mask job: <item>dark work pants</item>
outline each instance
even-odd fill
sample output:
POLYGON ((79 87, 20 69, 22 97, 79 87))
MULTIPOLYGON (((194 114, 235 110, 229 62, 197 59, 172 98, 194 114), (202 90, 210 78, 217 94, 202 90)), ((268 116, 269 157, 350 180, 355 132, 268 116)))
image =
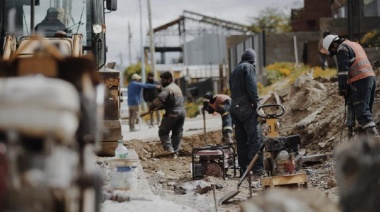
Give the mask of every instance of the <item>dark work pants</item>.
POLYGON ((221 115, 222 121, 222 131, 223 135, 230 133, 232 133, 232 120, 231 116, 229 112, 231 106, 231 102, 229 101, 227 101, 223 103, 223 107, 220 111, 216 111, 221 115))
MULTIPOLYGON (((251 112, 251 114, 247 113, 250 117, 246 119, 243 123, 235 114, 231 114, 233 122, 235 126, 235 135, 237 144, 238 163, 244 173, 256 153, 258 152, 261 145, 262 139, 262 134, 260 126, 257 122, 257 112, 251 112)), ((259 171, 263 169, 263 154, 261 154, 256 162, 253 167, 251 171, 259 171)))
POLYGON ((358 122, 362 127, 369 123, 373 122, 373 118, 372 111, 375 94, 376 88, 376 79, 374 76, 370 76, 351 83, 349 91, 349 98, 352 102, 356 118, 358 122))
POLYGON ((176 110, 169 112, 165 113, 161 122, 161 124, 159 128, 159 133, 160 140, 165 150, 172 147, 176 153, 180 148, 181 141, 183 136, 183 127, 185 119, 186 114, 185 110, 181 109, 183 110, 176 110), (169 135, 171 130, 172 134, 170 139, 169 135))

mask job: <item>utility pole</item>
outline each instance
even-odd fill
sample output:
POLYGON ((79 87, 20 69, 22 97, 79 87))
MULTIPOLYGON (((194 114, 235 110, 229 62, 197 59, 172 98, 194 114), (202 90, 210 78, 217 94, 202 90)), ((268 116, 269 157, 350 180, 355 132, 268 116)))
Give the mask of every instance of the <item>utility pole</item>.
POLYGON ((145 54, 143 45, 143 41, 142 24, 142 11, 141 0, 139 0, 140 16, 140 36, 141 52, 141 69, 142 67, 141 73, 142 81, 144 84, 146 80, 145 65, 145 54))
MULTIPOLYGON (((146 81, 145 64, 145 53, 143 45, 143 41, 142 24, 142 11, 141 0, 139 0, 140 18, 140 33, 141 55, 141 71, 142 83, 145 83, 146 81)), ((142 105, 143 110, 145 111, 147 106, 146 105, 145 101, 142 105)), ((139 121, 140 127, 141 125, 141 120, 139 117, 139 121)), ((142 96, 142 92, 141 90, 141 94, 142 96)), ((141 130, 141 126, 140 128, 141 130)))
POLYGON ((128 49, 129 61, 129 65, 132 65, 131 48, 131 42, 132 36, 130 27, 130 23, 128 21, 128 49))
POLYGON ((154 77, 155 80, 156 78, 155 61, 155 48, 154 39, 154 35, 152 27, 152 22, 151 7, 150 0, 147 0, 148 8, 149 27, 150 47, 150 51, 151 63, 152 70, 154 77))
POLYGON ((348 38, 351 40, 353 40, 353 27, 354 29, 353 24, 353 4, 352 0, 348 0, 347 3, 347 26, 348 38))

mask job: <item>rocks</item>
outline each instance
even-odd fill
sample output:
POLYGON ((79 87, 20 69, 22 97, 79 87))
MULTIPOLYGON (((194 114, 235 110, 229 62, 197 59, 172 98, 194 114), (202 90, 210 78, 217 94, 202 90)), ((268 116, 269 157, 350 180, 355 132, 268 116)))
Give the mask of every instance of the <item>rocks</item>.
POLYGON ((333 188, 333 187, 337 186, 337 183, 335 179, 333 178, 329 179, 329 180, 324 188, 327 189, 333 188))
POLYGON ((380 143, 379 139, 359 138, 339 148, 336 154, 336 178, 339 185, 339 189, 340 203, 343 211, 361 211, 372 212, 379 211, 380 205, 380 182, 380 143))
POLYGON ((315 111, 297 123, 296 126, 300 128, 305 127, 311 123, 314 122, 317 116, 325 107, 321 107, 315 111))
POLYGON ((299 190, 281 189, 270 189, 272 190, 264 191, 263 195, 259 195, 252 199, 242 204, 241 211, 244 212, 261 212, 272 211, 291 212, 295 211, 312 212, 339 212, 339 210, 336 203, 328 199, 324 193, 320 191, 316 190, 305 190, 297 191, 299 190))

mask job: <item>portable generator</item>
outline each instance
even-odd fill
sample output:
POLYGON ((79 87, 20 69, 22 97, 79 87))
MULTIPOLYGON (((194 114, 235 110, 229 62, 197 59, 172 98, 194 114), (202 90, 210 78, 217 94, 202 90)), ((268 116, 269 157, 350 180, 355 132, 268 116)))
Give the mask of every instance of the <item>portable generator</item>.
POLYGON ((206 176, 223 177, 225 180, 227 169, 234 169, 234 178, 236 174, 235 149, 230 145, 226 145, 224 146, 209 146, 197 148, 194 148, 192 152, 192 172, 193 180, 200 179, 206 176))

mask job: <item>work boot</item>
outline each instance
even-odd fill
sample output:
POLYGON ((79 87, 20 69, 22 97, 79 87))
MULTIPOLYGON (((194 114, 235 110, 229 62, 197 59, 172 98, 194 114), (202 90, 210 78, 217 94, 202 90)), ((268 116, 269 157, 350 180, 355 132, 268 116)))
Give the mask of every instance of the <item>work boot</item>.
POLYGON ((266 173, 267 172, 263 169, 261 170, 255 171, 251 171, 251 179, 254 180, 255 180, 265 177, 266 173))
POLYGON ((355 135, 354 130, 354 128, 352 127, 348 127, 348 136, 349 140, 353 139, 355 135))
POLYGON ((171 153, 175 153, 175 152, 172 146, 166 146, 165 145, 164 150, 171 153))
POLYGON ((366 131, 367 135, 372 136, 375 138, 376 138, 380 137, 378 132, 376 128, 377 127, 369 127, 365 129, 367 130, 366 131))
POLYGON ((223 136, 222 141, 223 145, 232 145, 233 143, 233 142, 232 138, 231 133, 225 133, 223 136))
POLYGON ((366 134, 369 136, 373 136, 371 137, 377 138, 379 137, 379 133, 377 131, 376 126, 374 122, 370 122, 362 127, 364 128, 366 134))

